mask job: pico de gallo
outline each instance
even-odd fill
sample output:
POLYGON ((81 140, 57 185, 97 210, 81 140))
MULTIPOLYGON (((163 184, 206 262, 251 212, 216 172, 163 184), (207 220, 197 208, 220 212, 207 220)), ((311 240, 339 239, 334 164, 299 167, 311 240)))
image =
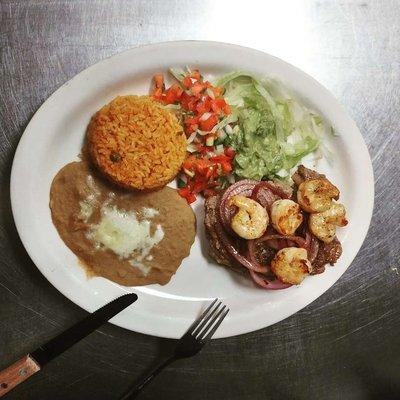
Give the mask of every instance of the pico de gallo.
POLYGON ((204 79, 199 70, 192 70, 188 69, 184 71, 170 70, 179 83, 175 83, 167 88, 162 74, 156 74, 153 78, 153 86, 151 93, 153 98, 169 107, 179 109, 187 139, 188 156, 183 164, 182 171, 178 178, 178 193, 190 203, 194 202, 199 193, 207 197, 235 182, 233 174, 233 164, 236 153, 232 147, 224 146, 223 142, 226 135, 226 130, 233 129, 228 125, 236 120, 232 115, 231 108, 223 96, 224 88, 212 85, 209 81, 204 79))

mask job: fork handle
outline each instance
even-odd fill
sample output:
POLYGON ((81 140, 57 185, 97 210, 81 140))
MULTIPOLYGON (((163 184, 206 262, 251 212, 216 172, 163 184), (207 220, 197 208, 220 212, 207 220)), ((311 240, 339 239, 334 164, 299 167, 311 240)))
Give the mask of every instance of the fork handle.
POLYGON ((143 379, 137 381, 127 390, 123 396, 118 399, 123 400, 134 399, 140 393, 142 389, 150 383, 156 375, 157 375, 167 366, 178 359, 175 354, 160 364, 148 375, 143 379))

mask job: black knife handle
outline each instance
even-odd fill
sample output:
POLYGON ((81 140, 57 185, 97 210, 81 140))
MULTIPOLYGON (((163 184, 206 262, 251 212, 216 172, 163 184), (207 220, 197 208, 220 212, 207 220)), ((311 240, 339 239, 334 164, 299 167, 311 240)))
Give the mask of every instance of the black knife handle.
POLYGON ((121 311, 137 300, 137 296, 134 292, 120 296, 87 316, 80 321, 38 348, 34 351, 30 353, 36 362, 42 367, 63 352, 98 328, 121 311))
POLYGON ((22 358, 4 370, 0 372, 0 398, 2 396, 37 372, 48 362, 88 335, 107 321, 116 315, 121 311, 137 300, 137 295, 133 293, 129 293, 121 296, 97 310, 46 343, 22 358))

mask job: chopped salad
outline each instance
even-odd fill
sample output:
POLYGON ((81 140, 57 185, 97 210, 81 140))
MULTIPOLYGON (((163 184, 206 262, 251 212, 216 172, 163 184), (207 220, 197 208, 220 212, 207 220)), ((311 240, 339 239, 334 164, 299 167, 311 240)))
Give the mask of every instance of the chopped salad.
POLYGON ((220 78, 214 84, 204 78, 198 69, 169 69, 177 82, 166 88, 163 74, 154 75, 151 95, 167 107, 176 110, 182 121, 187 139, 187 147, 188 155, 178 179, 178 193, 190 203, 194 202, 199 193, 207 197, 229 186, 238 180, 246 178, 259 180, 274 179, 289 179, 291 173, 304 157, 320 147, 324 133, 327 128, 323 118, 309 109, 291 95, 281 83, 268 79, 260 79, 248 73, 240 71, 230 73, 220 78))

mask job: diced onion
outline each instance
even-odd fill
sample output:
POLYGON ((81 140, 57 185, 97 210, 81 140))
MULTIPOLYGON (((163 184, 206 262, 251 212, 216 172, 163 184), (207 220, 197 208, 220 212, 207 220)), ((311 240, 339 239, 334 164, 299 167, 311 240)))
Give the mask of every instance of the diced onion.
POLYGON ((215 150, 215 154, 220 155, 224 153, 224 146, 221 144, 220 144, 216 146, 215 150))
POLYGON ((231 135, 233 133, 233 129, 232 129, 231 125, 227 124, 225 127, 225 130, 228 135, 231 135))
POLYGON ((197 152, 198 149, 197 148, 193 143, 189 144, 187 146, 187 151, 191 153, 193 153, 197 152))
POLYGON ((180 181, 181 179, 186 185, 188 180, 187 178, 187 175, 185 174, 180 174, 179 177, 180 181))
POLYGON ((212 114, 209 112, 204 113, 200 118, 199 121, 204 121, 208 119, 212 114))
POLYGON ((186 174, 190 177, 194 177, 195 173, 192 171, 188 170, 184 168, 183 170, 185 173, 186 174))
POLYGON ((188 144, 192 143, 196 136, 198 132, 196 131, 195 131, 187 138, 187 142, 188 144))
POLYGON ((208 138, 207 136, 206 142, 206 146, 213 146, 214 142, 214 138, 213 136, 209 136, 208 138))
POLYGON ((227 179, 230 184, 234 184, 235 182, 235 178, 233 174, 229 174, 228 176, 227 174, 227 179))
POLYGON ((223 130, 219 130, 218 133, 218 138, 222 140, 224 140, 226 137, 226 132, 223 130))
POLYGON ((211 99, 215 100, 215 96, 213 91, 209 88, 206 89, 206 93, 211 99))

